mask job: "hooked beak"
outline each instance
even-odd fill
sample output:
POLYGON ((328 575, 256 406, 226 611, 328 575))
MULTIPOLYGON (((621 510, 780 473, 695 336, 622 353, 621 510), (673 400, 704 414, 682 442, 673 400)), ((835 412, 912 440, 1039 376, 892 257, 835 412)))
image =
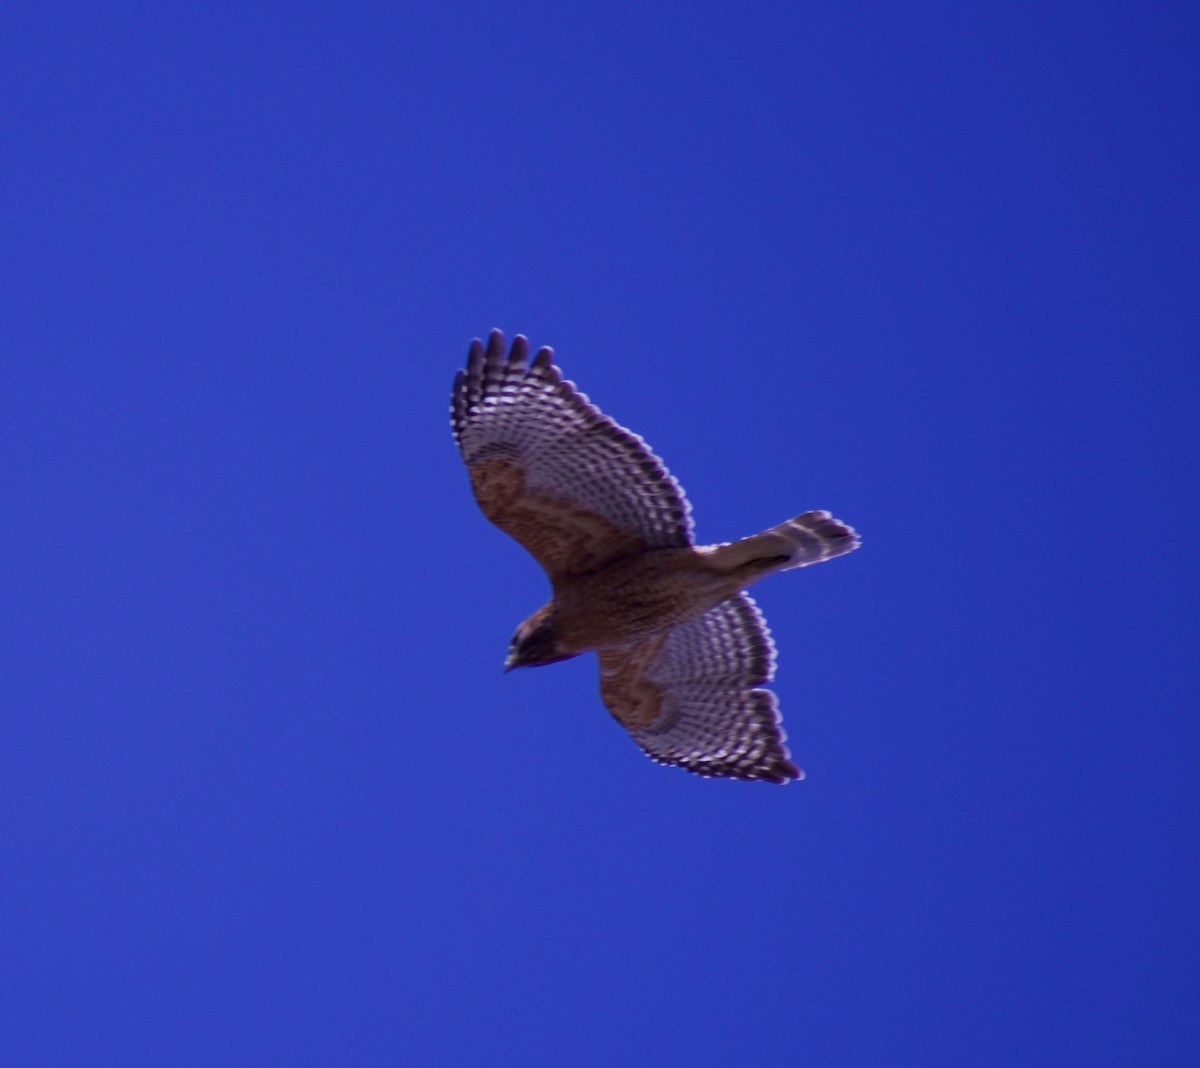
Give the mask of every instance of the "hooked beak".
POLYGON ((503 667, 503 673, 507 674, 516 667, 518 666, 516 652, 510 651, 507 655, 503 667))

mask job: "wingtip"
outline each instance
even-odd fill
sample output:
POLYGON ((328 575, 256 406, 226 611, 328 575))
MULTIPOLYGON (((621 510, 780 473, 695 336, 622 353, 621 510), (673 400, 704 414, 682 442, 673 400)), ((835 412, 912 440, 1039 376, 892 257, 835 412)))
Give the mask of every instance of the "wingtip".
POLYGON ((512 341, 508 361, 510 367, 515 369, 524 366, 528 359, 529 349, 528 338, 522 334, 516 334, 512 341))
POLYGON ((503 359, 506 347, 508 348, 508 366, 515 368, 528 365, 532 371, 549 371, 553 368, 554 352, 552 347, 544 346, 537 350, 530 362, 531 347, 527 336, 520 333, 514 335, 510 346, 507 345, 505 333, 499 328, 493 328, 488 333, 486 342, 478 337, 472 339, 468 351, 468 364, 478 365, 485 360, 497 362, 503 359))
POLYGON ((785 785, 793 781, 799 781, 805 779, 805 772, 789 759, 779 759, 766 767, 761 767, 742 777, 754 780, 767 782, 777 785, 785 785))
POLYGON ((499 328, 493 328, 489 333, 486 349, 486 354, 489 360, 498 360, 503 356, 505 347, 505 335, 499 328))

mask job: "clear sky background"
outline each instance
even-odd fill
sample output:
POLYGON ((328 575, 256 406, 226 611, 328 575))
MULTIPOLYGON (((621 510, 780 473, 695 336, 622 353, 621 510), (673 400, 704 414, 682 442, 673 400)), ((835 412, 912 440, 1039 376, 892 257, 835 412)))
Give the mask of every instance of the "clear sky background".
POLYGON ((1188 1065, 1198 1063, 1197 604, 1197 10, 1193 4, 742 3, 448 4, 14 4, 0 40, 0 395, 3 703, 0 732, 0 1061, 6 1065, 1188 1065), (447 425, 448 390, 471 337, 496 326, 557 348, 559 364, 606 411, 647 438, 689 492, 701 540, 726 541, 812 508, 828 508, 864 535, 855 555, 770 581, 757 592, 781 652, 777 691, 803 782, 783 787, 701 779, 648 762, 599 704, 594 658, 501 676, 511 630, 547 593, 540 570, 477 512, 447 425))

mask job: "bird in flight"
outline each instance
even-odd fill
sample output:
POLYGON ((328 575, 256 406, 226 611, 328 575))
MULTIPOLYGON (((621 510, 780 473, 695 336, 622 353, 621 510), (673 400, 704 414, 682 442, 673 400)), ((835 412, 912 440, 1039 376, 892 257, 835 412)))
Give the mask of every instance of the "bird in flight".
POLYGON ((700 775, 784 783, 804 776, 788 754, 774 692, 760 687, 774 676, 775 648, 761 612, 744 590, 768 575, 832 559, 859 546, 857 532, 824 511, 809 511, 759 534, 727 544, 694 545, 689 505, 680 486, 642 439, 605 415, 555 367, 551 348, 540 348, 531 360, 527 338, 517 335, 506 355, 504 334, 494 329, 486 342, 472 341, 466 368, 455 377, 451 406, 452 430, 483 515, 525 547, 548 573, 553 597, 518 626, 509 646, 504 669, 548 664, 594 650, 599 660, 601 698, 610 712, 652 760, 700 775))

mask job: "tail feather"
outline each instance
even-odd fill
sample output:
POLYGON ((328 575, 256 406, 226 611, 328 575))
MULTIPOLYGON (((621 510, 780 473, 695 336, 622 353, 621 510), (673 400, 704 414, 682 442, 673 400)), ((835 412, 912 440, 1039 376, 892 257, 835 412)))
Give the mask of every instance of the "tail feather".
POLYGON ((788 540, 792 547, 791 560, 785 565, 784 570, 801 567, 831 559, 856 549, 860 543, 859 536, 853 528, 832 517, 827 511, 809 511, 775 527, 760 537, 771 535, 788 540))
POLYGON ((831 559, 851 551, 859 546, 860 540, 854 529, 834 518, 827 511, 809 511, 759 534, 714 548, 713 562, 723 569, 742 573, 751 580, 773 572, 799 568, 831 559))

